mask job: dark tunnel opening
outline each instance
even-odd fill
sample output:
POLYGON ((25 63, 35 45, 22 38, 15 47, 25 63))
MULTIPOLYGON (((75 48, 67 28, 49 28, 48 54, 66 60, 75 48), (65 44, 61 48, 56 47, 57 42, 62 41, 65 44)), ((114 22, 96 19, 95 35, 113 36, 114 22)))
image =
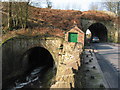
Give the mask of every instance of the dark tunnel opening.
POLYGON ((27 59, 28 63, 28 71, 30 71, 38 67, 42 67, 45 66, 47 68, 53 67, 54 65, 54 61, 52 56, 48 50, 44 48, 40 47, 35 47, 30 49, 29 49, 26 54, 27 54, 27 57, 28 61, 27 59))
POLYGON ((20 70, 19 68, 17 72, 16 70, 16 73, 20 71, 20 73, 12 78, 9 79, 4 83, 3 88, 11 88, 8 90, 14 90, 12 89, 16 90, 18 88, 32 88, 37 87, 37 88, 41 86, 43 87, 43 86, 45 87, 48 83, 48 86, 51 82, 52 84, 52 79, 56 74, 56 72, 57 68, 56 68, 54 60, 50 52, 46 49, 42 47, 36 47, 32 48, 26 51, 21 57, 20 62, 21 60, 20 66, 20 70))
POLYGON ((56 74, 56 72, 57 68, 56 68, 54 60, 50 52, 46 49, 42 47, 35 47, 30 49, 29 49, 24 56, 23 62, 26 61, 28 62, 25 64, 24 65, 24 67, 26 67, 25 65, 27 65, 27 69, 26 69, 24 73, 25 73, 25 81, 29 76, 29 80, 34 81, 34 78, 38 78, 38 80, 34 83, 32 85, 30 84, 29 86, 29 83, 26 87, 25 85, 25 89, 27 86, 27 88, 31 87, 29 88, 34 87, 41 87, 39 86, 45 87, 45 86, 50 84, 51 83, 53 82, 51 81, 52 79, 56 74), (28 76, 26 77, 26 74, 28 76), (40 82, 42 83, 39 83, 40 82))
POLYGON ((100 40, 100 42, 106 42, 107 40, 107 32, 108 34, 107 29, 103 24, 99 23, 95 23, 93 24, 88 28, 91 32, 92 34, 91 38, 95 36, 99 38, 100 40))

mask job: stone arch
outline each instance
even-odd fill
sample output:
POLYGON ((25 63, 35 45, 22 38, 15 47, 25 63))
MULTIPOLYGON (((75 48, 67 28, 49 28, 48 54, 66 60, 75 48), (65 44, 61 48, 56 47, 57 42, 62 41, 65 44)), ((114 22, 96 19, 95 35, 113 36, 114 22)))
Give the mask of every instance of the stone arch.
POLYGON ((49 68, 54 67, 55 63, 54 59, 53 59, 52 55, 47 49, 43 47, 37 46, 38 47, 33 47, 24 52, 22 56, 21 55, 22 64, 23 66, 21 67, 26 68, 27 72, 28 71, 37 67, 39 67, 46 66, 44 67, 49 68))
MULTIPOLYGON (((104 31, 102 35, 104 36, 104 38, 100 37, 102 42, 110 41, 108 40, 113 36, 110 36, 112 30, 113 32, 115 30, 113 22, 109 21, 95 20, 85 19, 81 19, 81 23, 82 29, 84 32, 85 34, 87 30, 88 29, 92 27, 95 27, 97 25, 101 27, 101 31, 103 28, 103 32, 104 31), (105 35, 103 35, 104 33, 105 31, 105 35)), ((100 33, 100 35, 101 35, 101 34, 100 33)))
POLYGON ((28 46, 26 48, 22 53, 24 54, 25 52, 32 48, 39 47, 43 48, 49 51, 49 52, 52 56, 56 66, 54 67, 56 67, 58 63, 55 57, 55 52, 54 54, 51 48, 50 50, 50 48, 47 44, 46 46, 46 42, 41 43, 40 41, 39 43, 28 46))
POLYGON ((107 40, 108 35, 108 31, 106 27, 106 26, 101 23, 98 22, 96 23, 91 24, 88 28, 91 32, 92 33, 92 37, 95 36, 96 36, 101 40, 99 41, 106 42, 107 40))
POLYGON ((22 75, 27 69, 28 71, 29 66, 30 65, 26 66, 28 62, 25 62, 21 60, 24 56, 26 52, 30 50, 32 48, 39 47, 43 48, 48 51, 49 51, 49 52, 52 56, 54 61, 53 61, 55 64, 53 68, 56 72, 57 68, 55 67, 57 67, 58 59, 58 54, 53 52, 58 47, 61 42, 61 40, 57 39, 59 40, 53 39, 51 42, 51 39, 49 39, 45 40, 45 39, 39 36, 35 37, 23 36, 18 36, 16 37, 11 38, 7 39, 3 44, 2 42, 2 58, 3 56, 2 61, 3 61, 2 64, 2 69, 3 73, 2 71, 3 86, 10 85, 8 84, 12 82, 13 81, 10 79, 17 78, 15 77, 22 75), (55 42, 59 42, 59 44, 53 43, 55 42), (9 80, 11 80, 11 82, 8 83, 9 80), (56 44, 56 46, 53 45, 56 44))

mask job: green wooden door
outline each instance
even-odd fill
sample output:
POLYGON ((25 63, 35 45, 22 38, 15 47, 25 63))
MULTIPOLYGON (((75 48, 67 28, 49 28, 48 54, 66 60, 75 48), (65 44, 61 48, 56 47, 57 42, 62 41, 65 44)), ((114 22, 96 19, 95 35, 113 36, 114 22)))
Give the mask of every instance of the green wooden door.
POLYGON ((77 42, 78 34, 76 33, 69 33, 69 36, 68 41, 71 42, 77 42))

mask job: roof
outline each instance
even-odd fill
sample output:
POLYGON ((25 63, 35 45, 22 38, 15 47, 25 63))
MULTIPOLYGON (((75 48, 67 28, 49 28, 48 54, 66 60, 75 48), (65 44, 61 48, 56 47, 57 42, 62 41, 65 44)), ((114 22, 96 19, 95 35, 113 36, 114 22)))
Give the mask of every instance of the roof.
POLYGON ((71 30, 75 30, 81 33, 85 33, 79 28, 78 27, 76 24, 74 27, 69 30, 70 31, 71 30))

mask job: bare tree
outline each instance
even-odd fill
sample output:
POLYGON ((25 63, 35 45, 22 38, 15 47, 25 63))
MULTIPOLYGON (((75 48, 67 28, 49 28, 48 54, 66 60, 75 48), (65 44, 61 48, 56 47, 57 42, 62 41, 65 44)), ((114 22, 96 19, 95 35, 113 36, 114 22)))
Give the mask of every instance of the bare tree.
POLYGON ((118 14, 120 5, 120 2, 115 2, 113 1, 109 2, 106 0, 106 2, 103 2, 103 5, 107 10, 115 13, 118 14))
POLYGON ((11 30, 12 28, 12 2, 9 2, 8 5, 8 29, 11 30))
POLYGON ((52 8, 52 2, 49 1, 51 0, 46 0, 47 8, 52 8))
POLYGON ((120 16, 120 1, 118 2, 117 3, 117 15, 120 16))
POLYGON ((7 2, 3 2, 3 6, 4 4, 3 8, 3 12, 8 14, 6 14, 7 16, 7 24, 5 27, 5 23, 4 26, 5 28, 7 26, 9 31, 10 30, 21 28, 27 28, 28 16, 29 18, 28 12, 29 10, 28 9, 30 0, 27 1, 29 2, 13 2, 11 1, 7 2))
POLYGON ((27 24, 28 20, 27 20, 29 15, 28 14, 28 9, 30 1, 31 0, 28 0, 28 1, 25 6, 26 10, 25 8, 25 17, 24 28, 27 28, 27 24))

